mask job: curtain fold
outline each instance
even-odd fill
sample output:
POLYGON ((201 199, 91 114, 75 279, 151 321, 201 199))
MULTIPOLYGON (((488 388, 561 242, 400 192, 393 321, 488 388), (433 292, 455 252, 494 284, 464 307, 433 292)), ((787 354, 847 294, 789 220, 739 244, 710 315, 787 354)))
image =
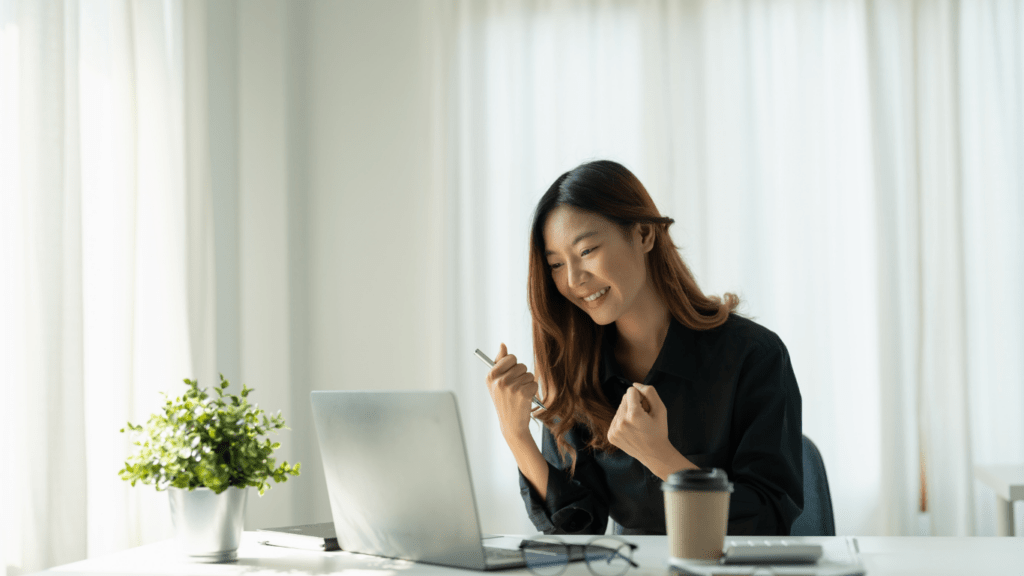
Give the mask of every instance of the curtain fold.
POLYGON ((873 151, 877 241, 877 296, 879 305, 875 321, 880 360, 879 373, 881 400, 883 449, 882 482, 890 488, 884 492, 879 512, 885 534, 913 534, 917 532, 921 479, 920 474, 919 375, 921 368, 918 352, 919 332, 917 301, 920 290, 918 270, 919 248, 918 172, 915 168, 914 95, 900 80, 914 74, 912 23, 915 6, 909 2, 871 3, 867 5, 869 42, 868 46, 872 105, 873 151))
MULTIPOLYGON (((448 286, 445 379, 475 402, 487 402, 481 371, 469 370, 462 356, 475 346, 491 351, 503 340, 530 366, 529 322, 523 290, 529 216, 537 199, 558 174, 592 158, 619 159, 638 174, 664 213, 677 219, 672 235, 706 292, 739 291, 745 313, 778 333, 790 349, 804 398, 804 430, 820 446, 829 471, 839 531, 850 534, 992 534, 992 495, 973 480, 975 464, 1024 461, 1021 378, 1022 308, 1014 294, 1021 290, 1021 176, 1024 43, 1019 3, 894 0, 765 3, 738 1, 651 2, 451 2, 435 13, 442 126, 444 188, 450 195, 446 247, 448 286), (922 470, 931 526, 921 525, 922 470)), ((484 525, 519 525, 513 465, 490 413, 471 415, 466 427, 485 431, 470 447, 480 492, 509 497, 509 507, 484 507, 484 525)))
MULTIPOLYGON (((840 533, 988 535, 995 524, 994 496, 972 479, 974 465, 1024 462, 1024 305, 1017 296, 1024 288, 1024 9, 1015 1, 850 0, 829 2, 500 0, 485 2, 451 0, 421 10, 429 36, 435 188, 443 192, 443 379, 459 392, 484 532, 531 532, 519 496, 514 462, 500 435, 473 348, 493 354, 501 341, 532 367, 532 347, 525 286, 528 235, 534 203, 559 174, 590 158, 614 158, 635 170, 665 214, 676 219, 673 236, 707 292, 738 291, 745 303, 741 311, 777 332, 789 346, 804 398, 804 429, 821 448, 830 477, 840 533), (931 527, 918 527, 923 456, 931 527)), ((198 1, 0 0, 0 394, 7 417, 0 421, 0 553, 7 574, 20 574, 166 537, 170 532, 166 496, 147 487, 131 488, 115 476, 132 446, 119 427, 146 419, 185 376, 214 380, 217 325, 206 52, 207 7, 198 1)), ((257 5, 241 23, 242 103, 250 108, 229 126, 245 165, 295 177, 278 139, 249 120, 284 109, 294 92, 244 89, 285 77, 285 63, 269 67, 249 49, 267 44, 254 30, 275 29, 257 5)), ((239 323, 235 363, 263 376, 294 362, 285 353, 264 357, 256 348, 280 349, 272 340, 244 341, 239 323)), ((281 282, 260 285, 261 272, 247 271, 248 322, 296 288, 281 282)), ((265 262, 258 242, 232 250, 277 272, 297 248, 274 242, 276 257, 265 262)), ((275 223, 275 238, 287 238, 285 228, 251 195, 233 202, 275 223)), ((292 492, 281 490, 255 518, 283 515, 292 492)), ((301 397, 294 383, 270 391, 274 404, 301 397)), ((278 205, 294 207, 279 185, 260 182, 278 205)), ((251 215, 240 227, 250 237, 262 236, 251 215)), ((274 308, 271 326, 288 324, 287 312, 274 308)))
POLYGON ((78 158, 77 136, 80 128, 73 100, 63 97, 76 92, 78 79, 74 69, 79 45, 75 34, 51 33, 75 27, 76 8, 59 3, 37 3, 23 6, 0 5, 0 135, 1 228, 5 231, 0 250, 0 268, 3 272, 0 355, 5 411, 0 449, 3 472, 0 488, 5 518, 16 517, 19 523, 3 522, 2 554, 30 567, 83 557, 84 505, 80 476, 64 473, 69 468, 80 472, 84 464, 81 401, 82 342, 75 336, 82 323, 80 246, 78 158), (52 519, 67 513, 68 522, 57 526, 52 519), (35 545, 44 538, 53 543, 48 549, 35 545), (46 121, 37 123, 23 122, 25 115, 46 121))
POLYGON ((917 297, 919 303, 920 405, 919 415, 932 527, 933 533, 962 536, 974 534, 973 503, 970 493, 973 474, 968 389, 970 377, 966 363, 966 284, 964 254, 965 242, 962 215, 964 189, 960 172, 961 154, 959 101, 960 83, 957 55, 957 31, 958 4, 954 2, 921 2, 915 8, 914 33, 916 57, 915 74, 911 77, 915 94, 916 137, 916 165, 918 172, 919 255, 918 266, 921 290, 917 297))
MULTIPOLYGON (((887 434, 903 441, 887 444, 887 479, 893 483, 890 499, 899 491, 909 494, 925 477, 929 523, 922 531, 938 535, 990 535, 994 533, 994 494, 973 479, 975 465, 1010 463, 1024 460, 1023 431, 1019 416, 1024 403, 1021 360, 1008 350, 1024 341, 1020 321, 1024 316, 1021 305, 1002 290, 1018 291, 1022 287, 1020 241, 1022 180, 1018 159, 1022 152, 1021 83, 1022 42, 1020 6, 1011 2, 909 2, 878 0, 870 2, 876 172, 878 210, 880 293, 886 306, 879 318, 879 340, 884 360, 881 375, 886 394, 887 434)), ((908 509, 886 507, 890 530, 904 534, 913 522, 908 509)))
MULTIPOLYGON (((1024 304, 1016 296, 1024 285, 1024 225, 1024 28, 1024 7, 1019 2, 993 1, 958 3, 955 15, 959 176, 961 186, 960 229, 964 240, 960 250, 963 264, 963 327, 965 335, 963 357, 967 375, 962 393, 967 413, 962 417, 969 425, 969 447, 974 465, 1014 464, 1024 461, 1024 358, 1019 352, 1024 341, 1024 304)), ((954 476, 967 501, 958 505, 961 510, 975 509, 976 535, 992 535, 997 512, 993 491, 970 478, 966 483, 954 476)))
POLYGON ((438 99, 434 114, 443 119, 439 138, 444 154, 439 160, 439 177, 446 197, 444 234, 445 274, 444 381, 458 392, 460 405, 478 408, 462 412, 483 532, 534 532, 523 511, 515 462, 502 437, 484 381, 486 368, 471 356, 477 347, 494 357, 502 341, 515 356, 532 367, 532 343, 530 317, 526 299, 527 249, 533 206, 554 179, 585 155, 612 156, 634 166, 642 159, 639 128, 642 116, 640 93, 619 89, 623 85, 639 85, 638 54, 639 15, 627 3, 555 2, 536 5, 518 2, 452 2, 436 5, 427 18, 437 38, 433 43, 438 99))
POLYGON ((3 286, 0 302, 2 389, 5 416, 0 447, 0 516, 3 535, 0 553, 7 574, 22 574, 170 536, 167 496, 148 487, 131 487, 116 476, 131 448, 129 437, 118 432, 126 421, 143 422, 163 402, 157 391, 174 391, 184 377, 211 380, 214 352, 210 314, 212 295, 209 190, 205 124, 205 70, 187 75, 185 42, 186 12, 195 21, 198 4, 170 2, 8 1, 0 2, 0 226, 5 230, 0 251, 3 286))
POLYGON ((647 160, 654 169, 649 177, 641 176, 665 213, 678 219, 672 235, 707 293, 738 292, 744 302, 739 310, 778 333, 789 348, 804 399, 803 430, 821 447, 830 470, 837 515, 860 533, 878 533, 877 515, 883 488, 879 475, 883 464, 877 350, 874 346, 875 293, 874 239, 869 233, 876 204, 872 191, 871 114, 868 86, 866 23, 862 2, 792 3, 695 2, 684 12, 667 3, 648 4, 647 22, 660 22, 665 39, 646 40, 644 93, 663 91, 660 107, 647 109, 645 126, 658 126, 664 118, 672 121, 653 133, 656 144, 647 147, 647 160), (672 146, 658 146, 668 132, 672 146), (856 436, 835 431, 858 429, 856 436))

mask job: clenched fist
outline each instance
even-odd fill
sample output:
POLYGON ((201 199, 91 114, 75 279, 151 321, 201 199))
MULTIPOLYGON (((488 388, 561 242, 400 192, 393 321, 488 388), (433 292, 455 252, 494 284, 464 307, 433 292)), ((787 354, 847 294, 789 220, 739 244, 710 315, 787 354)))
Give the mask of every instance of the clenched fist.
POLYGON ((488 372, 486 381, 491 397, 496 409, 502 434, 507 439, 529 435, 529 426, 533 395, 537 394, 539 387, 533 374, 513 355, 508 354, 506 346, 502 343, 493 368, 488 372))
POLYGON ((667 411, 659 396, 653 387, 636 383, 624 395, 610 426, 607 437, 610 443, 650 467, 650 462, 667 448, 671 448, 668 436, 667 411))

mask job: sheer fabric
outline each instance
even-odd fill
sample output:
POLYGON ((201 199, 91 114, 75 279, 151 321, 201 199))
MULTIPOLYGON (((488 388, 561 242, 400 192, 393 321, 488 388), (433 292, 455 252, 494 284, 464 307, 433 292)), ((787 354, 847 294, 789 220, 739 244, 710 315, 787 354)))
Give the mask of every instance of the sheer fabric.
MULTIPOLYGON (((525 302, 526 249, 531 212, 542 192, 561 173, 594 157, 619 160, 636 172, 664 214, 676 218, 673 235, 706 292, 738 291, 745 302, 742 311, 775 330, 789 346, 804 399, 804 431, 819 444, 832 484, 837 530, 840 534, 993 534, 992 494, 972 480, 974 464, 1024 461, 1024 367, 1017 351, 1022 344, 1021 254, 1024 44, 1021 8, 1017 2, 920 2, 905 0, 825 2, 442 2, 429 18, 435 31, 435 71, 444 144, 438 165, 447 199, 446 253, 449 290, 446 380, 474 405, 488 402, 478 367, 461 359, 473 348, 496 349, 501 340, 530 365, 530 324, 525 302), (930 527, 920 527, 921 456, 929 493, 930 527)), ((514 465, 490 412, 469 415, 467 426, 481 433, 470 441, 487 526, 519 527, 521 515, 503 496, 514 492, 514 465)))
MULTIPOLYGON (((1024 198, 1024 9, 1012 0, 970 2, 897 0, 757 2, 738 1, 437 1, 420 8, 434 179, 424 186, 444 198, 442 259, 432 264, 445 276, 442 380, 458 390, 485 532, 529 532, 512 459, 499 433, 472 349, 496 350, 501 341, 530 364, 531 340, 525 288, 527 234, 533 205, 555 176, 588 159, 613 158, 634 169, 664 213, 677 219, 672 233, 707 292, 739 291, 746 303, 742 311, 777 332, 789 348, 803 397, 805 431, 820 447, 830 476, 838 533, 916 534, 921 453, 924 457, 932 534, 992 534, 995 525, 991 493, 973 481, 973 465, 1024 461, 1024 357, 1023 251, 1024 198)), ((130 444, 117 430, 126 420, 151 413, 171 373, 213 380, 215 348, 214 248, 235 259, 249 247, 224 250, 211 233, 210 149, 205 135, 214 122, 253 137, 235 159, 256 196, 237 202, 233 235, 278 246, 301 219, 286 214, 280 163, 269 179, 259 175, 287 146, 260 122, 295 104, 270 89, 296 80, 281 57, 306 25, 300 19, 281 37, 273 11, 224 15, 238 25, 237 60, 216 59, 240 77, 234 99, 221 95, 226 108, 246 102, 235 120, 206 114, 204 18, 196 3, 0 0, 0 392, 6 417, 0 425, 0 556, 8 574, 23 573, 165 537, 170 532, 165 495, 129 487, 115 477, 130 444)), ((288 346, 301 352, 302 325, 289 325, 292 286, 250 281, 287 273, 300 241, 285 252, 252 250, 245 261, 267 266, 235 275, 233 327, 217 340, 263 362, 254 366, 280 383, 275 405, 301 404, 308 378, 289 376, 288 346), (243 323, 248 333, 279 339, 239 341, 243 323)), ((296 507, 280 499, 274 514, 296 507)))
POLYGON ((202 16, 177 2, 4 2, 0 2, 0 265, 0 383, 4 409, 0 450, 3 472, 0 482, 0 553, 7 574, 26 573, 170 536, 167 494, 130 486, 116 478, 130 447, 128 436, 117 431, 125 422, 155 411, 162 399, 156 391, 172 389, 176 375, 212 380, 212 298, 210 208, 203 102, 185 97, 205 76, 204 70, 186 66, 185 20, 202 16))

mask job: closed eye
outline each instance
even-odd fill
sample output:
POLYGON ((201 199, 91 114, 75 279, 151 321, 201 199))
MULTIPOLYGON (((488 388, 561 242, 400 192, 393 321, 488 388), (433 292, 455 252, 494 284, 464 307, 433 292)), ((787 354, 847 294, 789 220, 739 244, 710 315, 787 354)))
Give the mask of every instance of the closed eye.
MULTIPOLYGON (((580 254, 580 257, 586 256, 596 250, 599 247, 594 247, 583 250, 580 254)), ((562 266, 562 263, 553 263, 548 266, 553 270, 554 270, 562 266)))

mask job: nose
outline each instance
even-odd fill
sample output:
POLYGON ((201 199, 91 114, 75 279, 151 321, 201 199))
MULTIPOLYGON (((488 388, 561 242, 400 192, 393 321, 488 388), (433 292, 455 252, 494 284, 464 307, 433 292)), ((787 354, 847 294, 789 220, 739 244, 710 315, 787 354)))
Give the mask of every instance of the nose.
POLYGON ((588 279, 588 273, 581 264, 575 264, 568 262, 566 263, 567 271, 567 276, 568 288, 575 289, 582 285, 588 279))

